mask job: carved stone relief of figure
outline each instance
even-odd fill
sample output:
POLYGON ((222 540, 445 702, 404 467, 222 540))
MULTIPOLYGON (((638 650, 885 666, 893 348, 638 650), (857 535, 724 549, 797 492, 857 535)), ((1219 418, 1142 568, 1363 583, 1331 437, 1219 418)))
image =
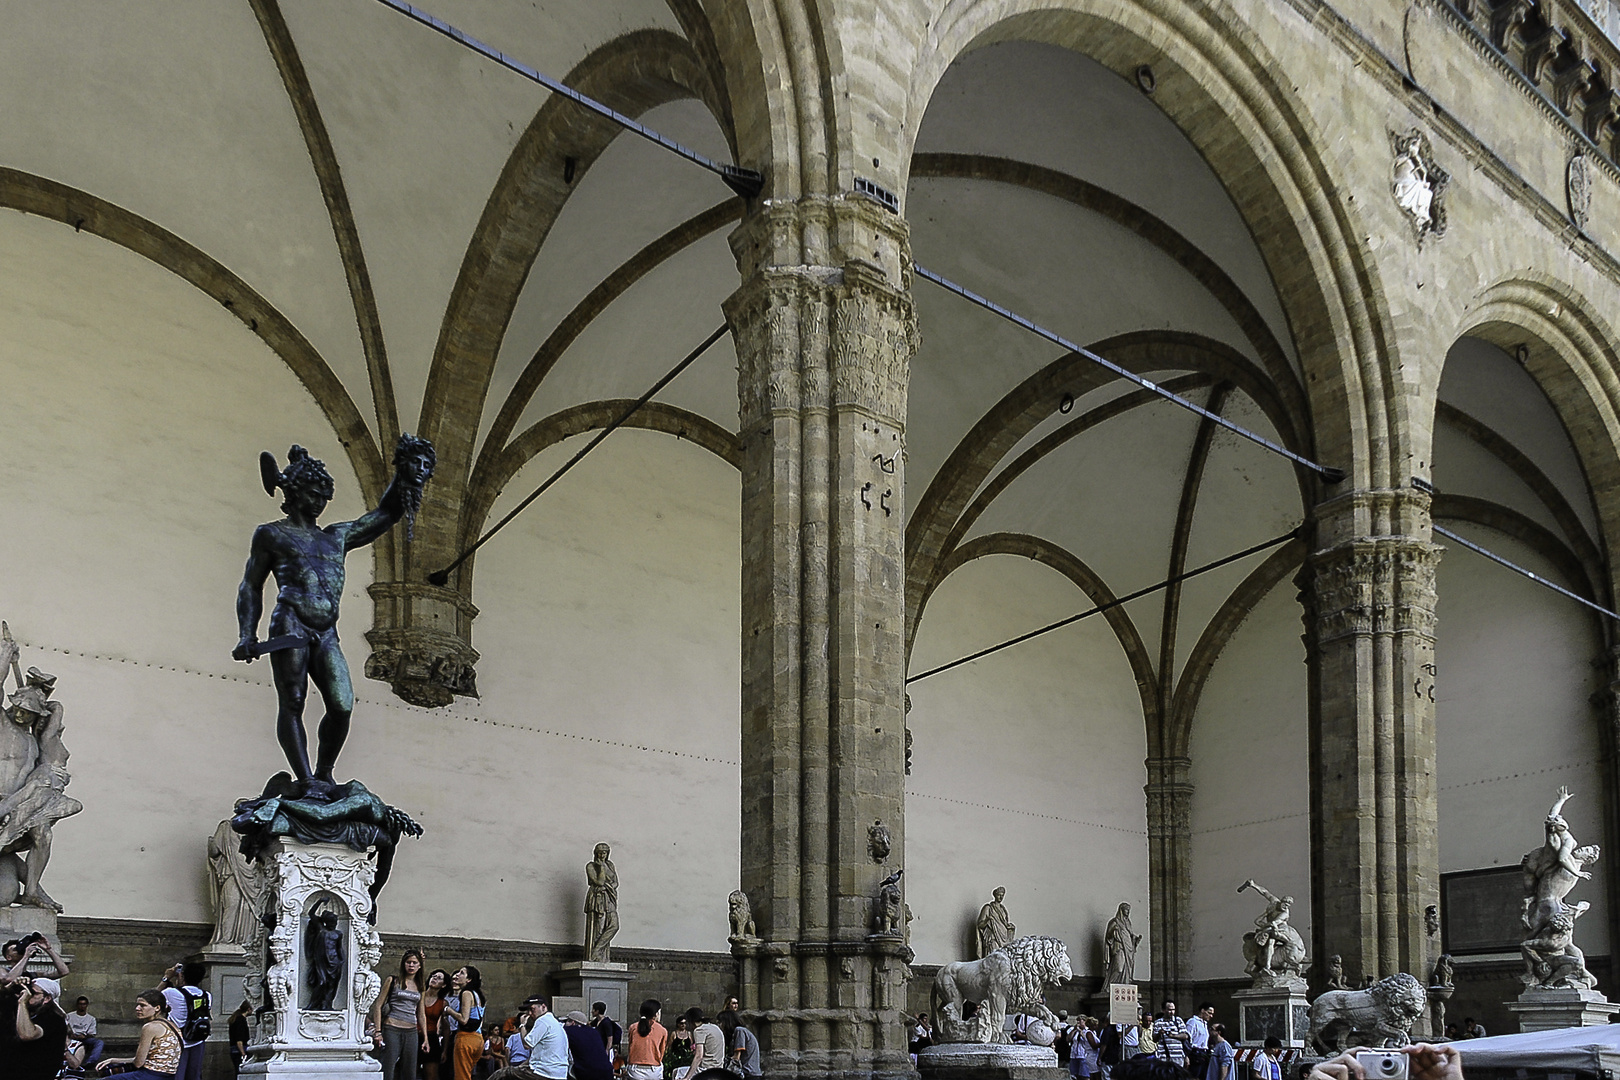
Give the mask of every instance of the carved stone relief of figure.
POLYGON ((619 929, 617 910, 617 892, 619 883, 614 865, 609 858, 610 846, 604 842, 595 845, 593 861, 586 866, 588 888, 584 909, 586 924, 584 949, 586 962, 610 963, 610 942, 619 929))
POLYGON ((1107 972, 1104 985, 1126 984, 1134 982, 1134 969, 1135 955, 1143 935, 1134 933, 1130 918, 1131 910, 1129 903, 1121 903, 1114 917, 1110 919, 1105 932, 1105 948, 1107 959, 1107 972))
POLYGON ((887 859, 892 850, 892 838, 889 828, 883 824, 881 820, 876 820, 868 829, 868 840, 869 852, 874 862, 881 863, 887 859))
POLYGON ((239 838, 228 819, 221 822, 206 844, 210 875, 210 890, 215 918, 215 930, 207 948, 216 949, 222 946, 247 947, 254 939, 261 899, 259 866, 241 854, 239 838))
POLYGON ((1407 216, 1420 243, 1427 237, 1443 235, 1447 223, 1441 198, 1451 176, 1434 162, 1427 136, 1415 128, 1406 134, 1391 134, 1393 154, 1391 193, 1397 204, 1407 216))
POLYGON ((70 777, 66 767, 69 755, 62 741, 63 706, 51 698, 57 678, 30 667, 25 679, 19 665, 19 648, 4 623, 0 623, 0 682, 9 668, 18 689, 12 693, 0 724, 0 907, 16 904, 62 912, 62 908, 41 888, 40 879, 52 853, 54 823, 82 811, 82 804, 64 793, 70 777))
POLYGON ((1006 891, 1004 887, 997 887, 993 892, 993 900, 982 907, 976 921, 977 957, 982 958, 1013 940, 1015 927, 1011 922, 1003 902, 1006 891))

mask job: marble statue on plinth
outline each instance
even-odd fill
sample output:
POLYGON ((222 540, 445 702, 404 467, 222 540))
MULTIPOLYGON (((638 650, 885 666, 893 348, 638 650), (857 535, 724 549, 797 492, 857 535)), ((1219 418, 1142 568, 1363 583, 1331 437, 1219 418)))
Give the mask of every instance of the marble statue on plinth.
POLYGON ((1341 954, 1334 954, 1327 960, 1325 975, 1325 988, 1329 990, 1345 990, 1349 988, 1345 978, 1341 954))
POLYGON ((1398 1047, 1407 1045, 1413 1024, 1428 1011, 1428 996, 1419 981, 1407 973, 1398 973, 1378 981, 1368 988, 1359 990, 1333 990, 1321 994, 1311 1003, 1309 1041, 1319 1052, 1329 1056, 1343 1052, 1348 1045, 1367 1047, 1398 1047))
POLYGON ((1434 987, 1454 987, 1454 962, 1451 954, 1442 954, 1437 960, 1434 967, 1430 985, 1434 987))
POLYGON ((1544 822, 1545 838, 1543 845, 1527 853, 1521 861, 1525 894, 1521 919, 1529 935, 1520 945, 1526 968, 1521 978, 1528 989, 1594 989, 1597 981, 1586 968, 1584 955, 1572 942, 1575 921, 1591 907, 1585 900, 1570 906, 1563 901, 1579 880, 1589 880, 1592 875, 1584 868, 1599 858, 1598 846, 1578 846, 1561 811, 1573 793, 1562 786, 1544 822))
POLYGON ((1135 955, 1143 936, 1134 932, 1130 919, 1131 911, 1129 903, 1122 902, 1107 925, 1105 933, 1105 946, 1107 965, 1104 986, 1134 983, 1135 955))
POLYGON ((588 963, 610 963, 610 943, 620 927, 617 911, 617 892, 619 883, 614 865, 609 858, 611 850, 607 843, 598 843, 594 849, 592 862, 586 865, 587 889, 584 911, 586 918, 584 957, 588 963))
POLYGON ((1073 977, 1066 945, 1055 937, 1026 936, 994 949, 987 957, 944 965, 936 976, 932 991, 932 1006, 936 1020, 936 1041, 950 1043, 1008 1043, 1004 1020, 1009 1013, 1021 1013, 1039 1017, 1055 1029, 1059 1022, 1042 1001, 1044 989, 1073 977), (969 1002, 978 1004, 975 1012, 966 1016, 969 1002))
POLYGON ((1266 909, 1255 921, 1256 929, 1243 936, 1243 954, 1255 988, 1303 982, 1303 971, 1307 965, 1305 944, 1297 931, 1288 922, 1293 901, 1291 896, 1278 897, 1259 885, 1251 877, 1238 887, 1238 893, 1252 889, 1268 901, 1266 909))
POLYGON ((17 905, 37 907, 56 914, 63 910, 41 886, 40 879, 51 855, 54 824, 83 810, 82 804, 64 793, 70 777, 66 767, 69 755, 63 743, 63 705, 51 699, 57 679, 30 666, 25 679, 19 664, 19 648, 4 623, 0 623, 0 688, 8 669, 17 682, 0 722, 0 907, 17 905))
MULTIPOLYGON (((273 837, 291 837, 307 843, 343 843, 360 852, 376 847, 376 872, 371 884, 373 902, 389 876, 395 844, 401 835, 420 835, 422 829, 401 811, 387 805, 356 781, 339 785, 333 771, 349 731, 354 698, 349 673, 336 631, 348 551, 376 542, 403 518, 413 519, 437 460, 430 442, 405 433, 395 446, 393 479, 375 508, 353 521, 320 526, 317 520, 333 496, 334 484, 323 463, 295 444, 284 470, 268 452, 260 456, 261 480, 267 494, 282 490, 284 518, 256 528, 236 603, 240 637, 232 658, 249 663, 268 655, 278 700, 277 737, 292 772, 274 775, 258 799, 239 802, 231 826, 243 836, 242 853, 253 859, 273 837), (317 754, 312 766, 303 714, 309 683, 313 681, 326 710, 317 732, 317 754), (257 639, 265 585, 272 574, 279 586, 267 641, 257 639)), ((369 919, 376 920, 375 902, 367 906, 369 919)))
POLYGON ((1012 941, 1015 930, 1003 902, 1006 894, 1005 886, 993 889, 993 899, 982 907, 975 923, 977 948, 976 957, 981 959, 990 955, 995 949, 1003 947, 1012 941))
POLYGON ((263 899, 259 865, 242 854, 240 840, 228 820, 221 821, 207 843, 210 889, 215 917, 215 930, 205 950, 216 950, 222 947, 244 948, 253 941, 263 899))

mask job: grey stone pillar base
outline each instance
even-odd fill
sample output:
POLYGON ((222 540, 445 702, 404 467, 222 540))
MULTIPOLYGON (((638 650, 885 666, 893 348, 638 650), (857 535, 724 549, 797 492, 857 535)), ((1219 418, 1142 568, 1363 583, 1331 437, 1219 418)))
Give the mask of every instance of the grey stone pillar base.
POLYGON ((1516 1001, 1508 1002, 1508 1009, 1518 1015, 1521 1033, 1563 1028, 1608 1025, 1612 1014, 1620 1011, 1620 1003, 1610 1002, 1603 993, 1593 990, 1564 989, 1526 989, 1516 1001))
POLYGON ((1309 1028, 1309 1004, 1305 995, 1305 983, 1301 982, 1235 991, 1233 995, 1238 1005, 1240 1016, 1240 1043, 1246 1046, 1260 1046, 1268 1037, 1277 1036, 1285 1048, 1304 1048, 1309 1028))
POLYGON ((918 1068, 924 1080, 1066 1080, 1068 1071, 1059 1067, 1056 1052, 1050 1047, 1010 1044, 949 1043, 927 1047, 918 1054, 918 1068))

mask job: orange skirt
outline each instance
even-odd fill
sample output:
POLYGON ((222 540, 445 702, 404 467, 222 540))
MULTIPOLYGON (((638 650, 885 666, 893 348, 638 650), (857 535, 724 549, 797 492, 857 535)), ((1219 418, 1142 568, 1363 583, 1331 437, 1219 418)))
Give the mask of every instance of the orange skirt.
POLYGON ((462 1031, 454 1033, 452 1047, 452 1064, 454 1080, 472 1080, 474 1070, 483 1053, 484 1041, 479 1033, 471 1031, 462 1031))

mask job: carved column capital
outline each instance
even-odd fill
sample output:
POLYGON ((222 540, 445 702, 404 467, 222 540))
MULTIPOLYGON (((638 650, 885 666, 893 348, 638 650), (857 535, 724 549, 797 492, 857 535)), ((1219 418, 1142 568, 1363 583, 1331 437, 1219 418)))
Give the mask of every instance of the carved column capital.
POLYGON ((1412 537, 1374 537, 1354 540, 1312 555, 1307 580, 1310 607, 1314 609, 1319 642, 1326 643, 1345 636, 1378 633, 1414 633, 1432 639, 1435 631, 1435 574, 1442 548, 1412 537))

